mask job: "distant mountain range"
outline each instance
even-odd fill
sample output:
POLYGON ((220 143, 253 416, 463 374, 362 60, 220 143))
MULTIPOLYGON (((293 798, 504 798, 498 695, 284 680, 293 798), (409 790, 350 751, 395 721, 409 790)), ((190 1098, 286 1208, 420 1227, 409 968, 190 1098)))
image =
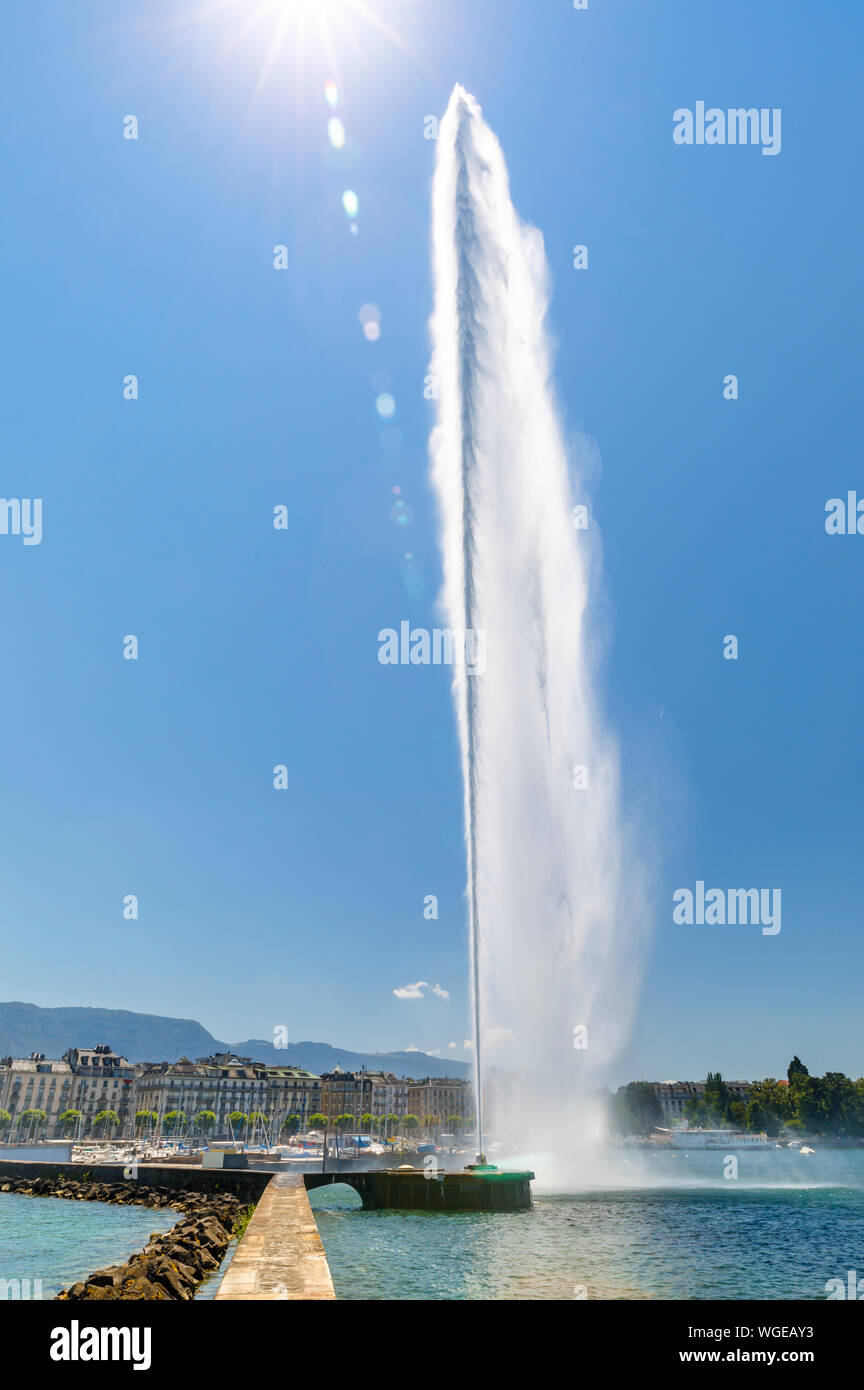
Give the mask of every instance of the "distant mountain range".
POLYGON ((111 1009, 80 1007, 44 1008, 25 1002, 0 1003, 0 1056, 28 1057, 31 1052, 42 1052, 48 1057, 60 1057, 69 1047, 106 1043, 130 1061, 174 1061, 183 1056, 194 1059, 218 1052, 230 1052, 269 1064, 294 1064, 318 1074, 335 1068, 381 1070, 418 1079, 430 1075, 464 1078, 468 1076, 468 1064, 419 1052, 364 1053, 338 1048, 323 1042, 301 1041, 276 1049, 271 1042, 255 1039, 229 1043, 218 1040, 197 1021, 111 1009))

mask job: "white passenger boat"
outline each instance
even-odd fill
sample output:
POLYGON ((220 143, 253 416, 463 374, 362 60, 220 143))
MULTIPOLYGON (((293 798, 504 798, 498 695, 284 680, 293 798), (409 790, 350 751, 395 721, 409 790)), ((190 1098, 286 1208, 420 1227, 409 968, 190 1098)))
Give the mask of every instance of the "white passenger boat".
POLYGON ((671 1148, 678 1150, 766 1150, 772 1148, 772 1141, 763 1133, 755 1134, 729 1129, 692 1129, 673 1131, 671 1139, 671 1148))

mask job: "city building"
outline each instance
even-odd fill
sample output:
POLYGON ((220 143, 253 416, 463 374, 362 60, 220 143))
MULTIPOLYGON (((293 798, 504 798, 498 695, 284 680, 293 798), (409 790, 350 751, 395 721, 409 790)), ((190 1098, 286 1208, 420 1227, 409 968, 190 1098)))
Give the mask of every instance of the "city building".
POLYGON ((67 1061, 46 1059, 42 1053, 32 1053, 28 1059, 14 1059, 8 1056, 0 1059, 0 1110, 5 1110, 12 1118, 7 1132, 9 1138, 53 1137, 60 1115, 73 1107, 73 1089, 75 1079, 70 1065, 67 1061), (22 1118, 27 1111, 43 1111, 47 1118, 44 1123, 22 1118))
POLYGON ((108 1044, 100 1044, 91 1048, 70 1048, 61 1059, 69 1064, 73 1077, 71 1108, 81 1113, 81 1133, 93 1132, 96 1116, 101 1112, 112 1111, 119 1117, 118 1133, 131 1124, 134 1112, 135 1067, 126 1059, 113 1052, 108 1044))
MULTIPOLYGON (((651 1082, 660 1103, 663 1114, 663 1123, 670 1127, 681 1124, 686 1118, 685 1107, 689 1100, 701 1101, 704 1097, 706 1082, 679 1081, 651 1082)), ((724 1083, 731 1096, 745 1104, 749 1101, 753 1083, 746 1081, 730 1081, 724 1083)))
POLYGON ((439 1077, 409 1082, 407 1098, 408 1113, 416 1114, 424 1127, 428 1117, 433 1117, 435 1129, 448 1129, 451 1118, 457 1117, 461 1127, 473 1112, 472 1092, 468 1082, 457 1078, 439 1077))

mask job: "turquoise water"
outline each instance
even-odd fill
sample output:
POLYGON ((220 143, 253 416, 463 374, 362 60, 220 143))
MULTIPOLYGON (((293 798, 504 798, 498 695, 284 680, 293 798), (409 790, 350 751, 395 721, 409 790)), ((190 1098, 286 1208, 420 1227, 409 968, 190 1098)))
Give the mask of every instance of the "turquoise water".
POLYGON ((320 1189, 311 1198, 338 1297, 348 1299, 600 1299, 729 1300, 826 1299, 825 1283, 854 1269, 864 1278, 864 1153, 827 1152, 808 1158, 772 1152, 739 1156, 739 1178, 722 1178, 722 1154, 654 1155, 623 1161, 635 1167, 629 1183, 575 1193, 536 1193, 532 1210, 505 1215, 361 1211, 356 1194, 345 1188, 320 1189))
POLYGON ((41 1298, 52 1298, 62 1289, 103 1267, 122 1262, 146 1244, 152 1232, 165 1232, 181 1218, 178 1212, 92 1202, 75 1202, 63 1199, 0 1193, 0 1279, 31 1280, 31 1298, 36 1296, 33 1281, 42 1280, 41 1298))
POLYGON ((205 1301, 215 1299, 223 1278, 232 1260, 238 1244, 237 1238, 232 1238, 228 1246, 224 1257, 218 1269, 204 1279, 195 1293, 195 1299, 205 1301))

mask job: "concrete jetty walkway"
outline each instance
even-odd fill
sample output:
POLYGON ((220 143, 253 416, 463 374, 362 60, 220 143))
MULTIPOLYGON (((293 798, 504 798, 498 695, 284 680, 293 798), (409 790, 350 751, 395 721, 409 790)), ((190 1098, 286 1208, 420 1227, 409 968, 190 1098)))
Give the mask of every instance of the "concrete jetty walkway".
POLYGON ((216 1295, 216 1300, 314 1300, 335 1299, 335 1294, 325 1253, 310 1206, 302 1174, 275 1174, 260 1199, 248 1226, 237 1247, 216 1295))

